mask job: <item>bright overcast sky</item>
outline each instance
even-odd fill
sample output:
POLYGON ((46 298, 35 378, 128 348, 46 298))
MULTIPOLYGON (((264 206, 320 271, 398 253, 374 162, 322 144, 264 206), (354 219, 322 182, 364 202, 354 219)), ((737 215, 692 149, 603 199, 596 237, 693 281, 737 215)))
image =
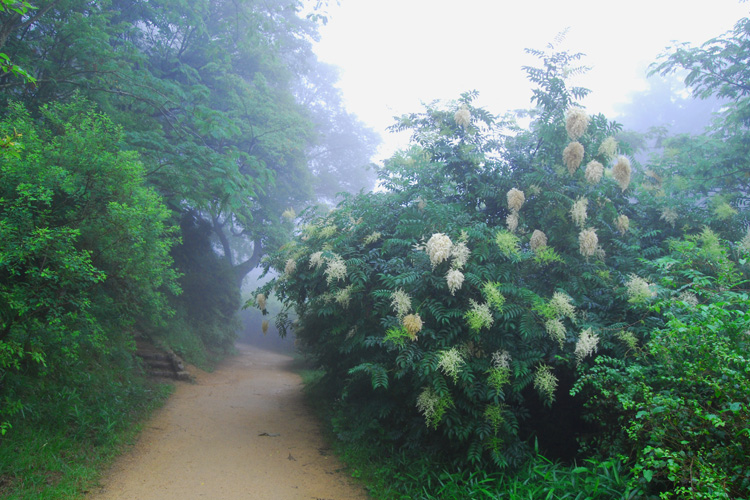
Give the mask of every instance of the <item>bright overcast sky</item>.
POLYGON ((583 104, 592 112, 601 112, 614 119, 613 105, 627 101, 630 92, 647 88, 645 80, 646 68, 672 41, 691 42, 696 45, 731 29, 737 20, 748 15, 749 5, 738 0, 635 0, 616 2, 601 0, 568 1, 548 0, 341 0, 338 6, 331 0, 328 25, 321 27, 321 39, 314 49, 321 60, 340 67, 340 84, 348 109, 380 134, 385 139, 377 160, 387 157, 396 149, 405 146, 405 139, 385 132, 395 115, 422 110, 421 102, 456 99, 463 92, 476 89, 481 93, 479 103, 498 115, 510 109, 529 108, 530 86, 520 66, 534 64, 536 60, 524 53, 524 47, 545 49, 558 33, 569 27, 562 49, 587 54, 582 63, 593 68, 578 84, 592 89, 593 93, 583 104))

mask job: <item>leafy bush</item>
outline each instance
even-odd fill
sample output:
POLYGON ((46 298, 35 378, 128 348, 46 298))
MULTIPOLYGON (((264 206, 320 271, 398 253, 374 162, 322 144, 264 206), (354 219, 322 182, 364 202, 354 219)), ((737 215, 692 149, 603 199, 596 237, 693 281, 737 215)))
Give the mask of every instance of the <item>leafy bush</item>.
POLYGON ((579 382, 578 386, 590 385, 596 388, 597 396, 589 401, 596 419, 613 423, 620 431, 600 442, 601 449, 615 449, 635 459, 634 472, 641 482, 660 492, 660 498, 700 498, 713 499, 750 497, 750 468, 747 461, 750 451, 750 366, 747 354, 750 347, 750 298, 742 288, 741 271, 729 258, 727 247, 708 229, 698 235, 671 242, 672 253, 652 264, 663 285, 673 290, 673 295, 654 304, 651 309, 667 318, 667 324, 650 332, 647 343, 627 362, 599 356, 596 365, 579 382))

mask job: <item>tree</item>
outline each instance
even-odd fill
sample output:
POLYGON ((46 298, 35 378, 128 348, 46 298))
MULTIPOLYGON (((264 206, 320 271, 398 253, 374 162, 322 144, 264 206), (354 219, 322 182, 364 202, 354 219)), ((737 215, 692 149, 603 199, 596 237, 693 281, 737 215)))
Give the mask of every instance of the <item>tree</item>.
POLYGON ((696 200, 692 203, 707 206, 712 210, 719 209, 719 214, 732 215, 723 207, 729 206, 731 210, 745 209, 750 201, 750 163, 750 85, 750 17, 738 21, 732 31, 708 41, 699 47, 682 44, 670 48, 652 68, 651 72, 665 75, 681 70, 687 71, 684 81, 695 97, 702 99, 714 97, 727 100, 707 133, 694 137, 680 136, 665 144, 666 152, 653 167, 656 183, 671 182, 673 187, 691 193, 696 200), (728 196, 709 202, 716 194, 728 196))
MULTIPOLYGON (((75 91, 84 93, 125 129, 125 146, 138 151, 147 169, 149 182, 164 196, 178 218, 183 214, 198 214, 207 221, 224 258, 233 268, 238 283, 267 251, 278 247, 293 228, 281 215, 291 207, 298 210, 312 199, 316 184, 320 194, 328 171, 344 172, 344 163, 364 164, 373 148, 371 134, 344 111, 328 70, 324 69, 311 52, 310 39, 316 36, 314 21, 298 17, 299 2, 212 1, 200 0, 141 2, 133 0, 110 0, 94 3, 83 0, 53 0, 39 3, 38 14, 26 20, 8 18, 8 52, 38 76, 36 88, 29 94, 16 82, 8 82, 5 90, 32 105, 69 98, 75 91), (314 182, 311 171, 324 180, 314 182), (346 144, 347 156, 337 150, 346 144)), ((355 191, 368 183, 360 182, 340 187, 355 191)), ((351 168, 338 178, 357 178, 351 168)))

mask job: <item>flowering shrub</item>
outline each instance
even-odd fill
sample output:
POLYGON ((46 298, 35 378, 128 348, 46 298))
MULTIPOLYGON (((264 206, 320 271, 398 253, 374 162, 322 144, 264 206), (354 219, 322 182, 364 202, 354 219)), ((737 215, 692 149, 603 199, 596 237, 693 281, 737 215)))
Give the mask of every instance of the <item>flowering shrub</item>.
MULTIPOLYGON (((528 456, 530 439, 535 436, 544 450, 582 438, 577 423, 592 410, 584 405, 599 396, 600 386, 578 384, 574 399, 569 389, 604 360, 627 364, 653 331, 665 327, 665 318, 648 310, 670 291, 653 278, 661 273, 645 261, 663 256, 668 249, 660 230, 646 229, 663 208, 653 195, 635 203, 641 193, 627 147, 612 139, 619 127, 600 115, 587 116, 585 128, 573 123, 572 98, 560 82, 549 83, 556 67, 530 75, 542 89, 534 93, 540 107, 529 129, 504 135, 505 127, 515 127, 513 120, 499 120, 473 105, 474 94, 465 94, 457 105, 430 106, 422 113, 403 116, 394 129, 411 131, 413 146, 388 160, 380 175, 381 192, 351 196, 321 218, 308 211, 298 217, 304 225, 297 239, 270 257, 265 266, 283 270, 288 260, 310 263, 263 286, 262 293, 274 292, 298 318, 293 324, 287 310, 276 319, 281 332, 293 331, 301 346, 326 372, 322 380, 335 402, 334 428, 341 439, 376 437, 407 449, 439 451, 455 463, 502 467, 515 465, 528 456), (610 177, 598 169, 614 163, 610 177), (578 171, 584 160, 592 168, 578 171)), ((715 235, 706 230, 699 237, 715 260, 721 256, 715 235)), ((604 424, 613 418, 603 410, 596 417, 604 424)), ((607 447, 623 440, 621 435, 608 441, 607 447)))
POLYGON ((337 431, 342 438, 357 438, 373 431, 409 446, 436 446, 459 462, 493 463, 501 467, 518 463, 527 454, 526 438, 534 429, 532 412, 554 411, 554 401, 569 388, 578 370, 601 354, 621 357, 630 347, 620 338, 624 329, 637 340, 641 334, 624 326, 636 323, 625 285, 629 275, 637 271, 641 235, 633 231, 621 234, 616 223, 619 215, 637 216, 615 179, 603 178, 593 186, 586 173, 557 168, 571 132, 577 137, 574 162, 609 162, 606 154, 587 155, 617 129, 600 116, 566 114, 561 104, 552 123, 507 138, 504 148, 497 141, 502 125, 484 111, 471 106, 473 95, 464 95, 457 113, 431 106, 425 113, 404 117, 397 128, 412 129, 414 146, 388 161, 380 179, 386 191, 350 197, 321 219, 306 211, 298 216, 303 225, 298 239, 273 256, 266 264, 284 270, 288 261, 309 262, 263 287, 262 293, 274 292, 298 317, 294 326, 283 313, 277 321, 281 331, 293 330, 300 344, 326 370, 325 382, 338 399, 337 431), (526 149, 514 146, 516 140, 542 144, 538 153, 516 156, 526 149))

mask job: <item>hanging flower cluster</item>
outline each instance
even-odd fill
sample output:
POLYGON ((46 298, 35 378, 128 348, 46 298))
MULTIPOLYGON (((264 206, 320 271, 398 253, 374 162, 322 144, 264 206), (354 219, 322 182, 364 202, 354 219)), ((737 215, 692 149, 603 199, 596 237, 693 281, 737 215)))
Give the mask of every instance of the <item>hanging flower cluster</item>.
POLYGON ((547 365, 540 365, 537 369, 534 376, 534 388, 544 397, 550 402, 554 400, 554 393, 558 384, 558 379, 552 372, 552 368, 547 365))
POLYGON ((643 303, 657 294, 651 289, 652 285, 642 278, 632 273, 625 284, 628 297, 629 297, 628 302, 635 304, 643 303))
POLYGON ((507 198, 508 208, 512 211, 518 212, 521 208, 525 201, 525 197, 524 192, 516 188, 513 188, 507 192, 507 198))
POLYGON ((446 275, 446 280, 449 290, 453 296, 457 290, 461 288, 464 280, 464 276, 462 272, 456 269, 450 269, 446 275))
POLYGON ((466 264, 471 253, 467 246, 465 242, 459 242, 454 244, 451 250, 451 254, 452 258, 451 267, 455 269, 459 269, 463 268, 466 264))
POLYGON ((579 252, 585 257, 590 257, 595 255, 597 251, 598 247, 598 238, 595 230, 591 228, 583 230, 579 233, 579 252))
POLYGON ((335 298, 336 302, 345 308, 348 307, 350 301, 353 288, 353 285, 349 285, 335 293, 335 298))
POLYGON ((506 224, 510 232, 513 233, 515 232, 518 226, 519 219, 518 212, 512 211, 506 218, 506 224))
POLYGON ((525 201, 525 197, 524 192, 516 188, 512 188, 506 194, 508 206, 511 212, 506 218, 506 224, 508 228, 512 233, 516 231, 519 219, 519 212, 525 201))
POLYGON ((603 165, 599 162, 595 160, 591 160, 587 165, 585 171, 585 177, 587 182, 593 185, 599 183, 603 175, 604 169, 603 165))
POLYGON ((676 222, 678 218, 678 215, 676 211, 668 207, 662 208, 660 219, 665 221, 674 227, 676 222))
POLYGON ((492 356, 492 363, 495 368, 502 368, 509 369, 510 367, 511 356, 509 352, 504 350, 505 351, 496 351, 492 356))
POLYGON ((256 299, 257 305, 258 303, 258 308, 262 311, 266 309, 266 296, 262 293, 258 294, 257 293, 256 299))
POLYGON ((494 321, 492 313, 488 303, 481 304, 470 298, 471 310, 467 312, 465 316, 470 329, 474 331, 478 331, 482 329, 491 327, 494 321))
POLYGON ((409 312, 411 308, 411 299, 409 295, 401 289, 398 289, 391 294, 391 304, 400 319, 405 316, 409 312))
POLYGON ((624 235, 629 229, 630 223, 629 219, 627 215, 621 214, 616 218, 615 223, 617 228, 620 233, 624 235))
POLYGON ((337 281, 345 279, 347 274, 347 270, 346 265, 342 258, 337 255, 333 256, 335 257, 327 259, 327 266, 324 272, 326 276, 327 283, 330 285, 333 281, 337 281))
POLYGON ((412 340, 417 340, 417 333, 421 331, 423 326, 423 323, 420 316, 416 314, 410 314, 403 317, 403 325, 406 330, 412 338, 412 340))
POLYGON ((534 230, 530 239, 530 247, 535 253, 546 248, 547 244, 547 238, 544 232, 538 230, 534 230))
POLYGON ((585 132, 589 124, 590 118, 586 112, 582 109, 577 107, 571 107, 566 114, 566 130, 570 139, 574 141, 578 140, 585 132))
POLYGON ((294 220, 296 216, 294 209, 290 207, 283 212, 282 215, 283 218, 289 220, 294 220))
POLYGON ((576 226, 582 229, 584 225, 587 218, 587 214, 588 200, 580 196, 574 203, 570 211, 571 217, 576 226))
POLYGON ((572 299, 567 294, 560 292, 555 292, 550 300, 548 305, 555 314, 559 317, 567 317, 575 322, 576 314, 575 308, 572 304, 572 299))
POLYGON ((451 377, 451 378, 455 384, 457 382, 458 374, 465 363, 463 356, 459 350, 455 347, 450 348, 450 349, 440 352, 439 356, 438 367, 447 376, 451 377))
POLYGON ((449 237, 442 233, 436 233, 431 236, 426 245, 426 251, 428 254, 433 268, 449 258, 451 255, 452 243, 449 237))
POLYGON ((288 276, 292 274, 293 274, 296 269, 297 264, 295 260, 291 258, 286 261, 284 273, 288 276))
POLYGON ((471 114, 466 105, 464 103, 459 110, 455 112, 454 117, 456 124, 465 129, 470 123, 471 119, 471 114))
POLYGON ((584 148, 582 144, 576 141, 569 144, 563 151, 563 161, 567 168, 570 175, 573 175, 580 166, 582 162, 584 154, 584 148))
POLYGON ((323 265, 325 261, 322 255, 323 253, 321 250, 310 255, 309 262, 309 266, 311 269, 314 268, 316 269, 323 265))
POLYGON ((620 187, 622 191, 626 190, 630 183, 631 173, 631 166, 630 161, 627 157, 620 155, 612 169, 612 175, 620 187))
POLYGON ((420 413, 424 415, 426 422, 429 427, 436 428, 443 416, 447 408, 454 404, 448 396, 441 397, 435 392, 433 388, 428 386, 420 394, 417 398, 416 406, 420 413))
POLYGON ((383 236, 380 232, 374 232, 364 238, 363 243, 366 245, 376 242, 383 236))
POLYGON ((561 319, 559 318, 550 318, 545 323, 545 329, 550 338, 558 343, 562 349, 566 334, 566 329, 561 319))
POLYGON ((598 149, 598 153, 603 156, 608 160, 612 160, 615 156, 618 148, 618 144, 615 138, 610 136, 605 139, 600 145, 598 149))
POLYGON ((578 364, 586 357, 596 352, 598 347, 599 338, 590 327, 582 332, 576 344, 575 353, 576 359, 578 364))
POLYGON ((677 300, 683 302, 687 305, 692 307, 697 306, 699 302, 697 296, 693 293, 689 291, 685 290, 686 291, 681 292, 677 298, 677 300))

